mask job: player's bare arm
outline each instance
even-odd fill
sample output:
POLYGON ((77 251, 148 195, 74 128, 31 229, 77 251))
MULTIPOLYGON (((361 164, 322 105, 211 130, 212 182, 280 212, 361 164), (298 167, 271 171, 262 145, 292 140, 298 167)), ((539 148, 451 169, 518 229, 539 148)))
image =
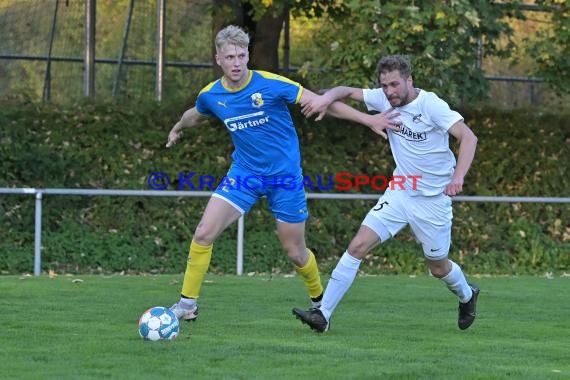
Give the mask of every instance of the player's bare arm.
MULTIPOLYGON (((306 117, 306 109, 308 105, 315 103, 323 103, 327 99, 320 99, 323 97, 305 88, 303 88, 301 96, 298 103, 302 107, 302 112, 306 117)), ((324 116, 326 112, 326 108, 329 105, 325 105, 325 112, 322 113, 322 116, 320 113, 315 120, 317 121, 321 120, 324 116)))
POLYGON ((301 101, 302 111, 305 117, 310 118, 316 114, 315 122, 321 120, 325 115, 329 106, 336 101, 349 98, 358 101, 363 101, 363 89, 343 86, 339 86, 328 90, 322 95, 316 95, 313 97, 301 101))
POLYGON ((185 111, 181 118, 173 127, 169 133, 166 148, 173 146, 176 142, 182 135, 182 129, 192 127, 201 124, 207 119, 197 111, 195 107, 193 107, 186 111, 185 111))
POLYGON ((400 114, 390 109, 378 114, 373 115, 362 112, 340 101, 336 101, 330 105, 328 109, 328 114, 335 117, 352 121, 367 126, 385 139, 387 139, 386 129, 398 130, 398 125, 394 119, 400 114))
POLYGON ((459 143, 459 150, 456 167, 450 183, 444 188, 444 193, 450 196, 458 195, 463 189, 463 184, 464 178, 468 171, 475 155, 477 142, 477 138, 470 128, 462 121, 458 121, 449 129, 449 133, 457 139, 459 143))

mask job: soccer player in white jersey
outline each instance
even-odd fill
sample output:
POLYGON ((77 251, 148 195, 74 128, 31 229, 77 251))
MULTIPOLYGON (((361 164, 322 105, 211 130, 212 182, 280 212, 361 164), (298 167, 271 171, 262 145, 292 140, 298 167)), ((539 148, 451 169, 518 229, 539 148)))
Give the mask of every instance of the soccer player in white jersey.
MULTIPOLYGON (((248 50, 249 36, 241 28, 231 25, 219 31, 215 39, 216 53, 216 62, 222 70, 223 76, 202 89, 198 95, 195 106, 186 111, 168 134, 167 148, 173 146, 180 137, 183 129, 197 126, 210 117, 215 117, 222 121, 234 144, 233 161, 225 180, 221 181, 208 203, 195 232, 191 243, 179 301, 171 307, 180 320, 196 320, 198 313, 197 301, 203 280, 209 266, 216 238, 242 215, 248 212, 261 197, 267 197, 268 205, 277 221, 277 234, 285 251, 304 281, 309 296, 314 306, 319 305, 323 290, 314 254, 305 245, 305 223, 308 213, 303 183, 299 142, 287 105, 307 102, 317 95, 285 77, 263 71, 251 70, 247 67, 249 56, 248 50)), ((389 126, 389 118, 384 115, 369 115, 365 113, 357 113, 355 120, 370 127, 379 128, 389 126)))
POLYGON ((460 114, 450 108, 447 103, 435 94, 414 87, 410 60, 405 55, 385 56, 378 63, 380 89, 361 89, 341 86, 333 88, 321 96, 302 103, 304 115, 308 117, 316 115, 318 121, 327 113, 333 116, 351 120, 357 111, 337 100, 348 98, 365 103, 369 111, 379 111, 385 113, 397 113, 398 129, 386 129, 390 146, 396 165, 393 175, 417 179, 415 186, 410 182, 402 186, 390 186, 365 217, 359 230, 338 262, 326 287, 320 307, 307 310, 293 308, 293 315, 316 331, 323 332, 329 329, 332 314, 354 280, 363 257, 374 248, 397 234, 404 226, 409 225, 421 246, 431 274, 442 281, 459 298, 458 327, 463 330, 472 325, 476 314, 476 305, 479 289, 476 285, 468 283, 460 266, 448 258, 451 240, 452 214, 452 197, 462 191, 464 179, 475 155, 477 139, 460 114), (459 146, 457 161, 449 146, 449 134, 458 140, 459 146))

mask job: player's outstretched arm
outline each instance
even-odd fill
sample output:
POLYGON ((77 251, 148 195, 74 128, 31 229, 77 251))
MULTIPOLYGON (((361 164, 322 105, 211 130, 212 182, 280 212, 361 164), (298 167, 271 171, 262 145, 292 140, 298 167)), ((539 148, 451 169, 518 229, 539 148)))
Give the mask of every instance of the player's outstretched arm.
POLYGON ((400 114, 392 109, 373 115, 362 112, 342 102, 336 101, 329 106, 328 110, 328 114, 335 117, 348 120, 367 126, 385 139, 387 139, 386 129, 398 130, 398 125, 397 118, 400 114))
POLYGON ((334 117, 353 121, 371 128, 376 133, 387 139, 385 129, 398 129, 395 119, 399 114, 391 109, 376 115, 371 115, 360 111, 338 100, 349 98, 353 100, 360 101, 364 100, 362 89, 341 86, 328 90, 322 95, 318 95, 308 90, 304 89, 300 102, 303 114, 308 118, 317 113, 316 121, 321 120, 326 113, 334 117))
POLYGON ((464 178, 468 171, 475 155, 477 142, 477 138, 470 128, 462 121, 458 121, 449 129, 449 133, 457 139, 459 143, 459 149, 456 167, 450 183, 444 188, 444 193, 450 196, 458 195, 462 191, 464 178))
POLYGON ((173 127, 169 133, 166 148, 173 146, 180 137, 181 137, 183 128, 189 128, 195 126, 204 122, 207 119, 197 111, 195 107, 193 107, 186 111, 185 111, 181 118, 173 127))
POLYGON ((362 89, 343 86, 339 86, 328 90, 322 95, 317 95, 309 91, 309 93, 305 97, 305 90, 302 96, 300 102, 304 116, 308 118, 317 115, 315 119, 317 121, 321 120, 325 115, 329 106, 336 101, 348 98, 359 101, 363 101, 363 93, 362 89))

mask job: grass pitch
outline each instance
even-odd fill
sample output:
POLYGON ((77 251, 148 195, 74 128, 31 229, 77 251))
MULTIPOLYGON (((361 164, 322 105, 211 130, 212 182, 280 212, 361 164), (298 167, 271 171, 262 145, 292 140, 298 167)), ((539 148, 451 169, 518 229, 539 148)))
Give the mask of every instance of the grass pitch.
POLYGON ((257 276, 208 276, 203 287, 198 322, 182 323, 180 336, 172 342, 143 342, 137 334, 137 322, 140 314, 150 306, 169 306, 177 300, 182 275, 170 276, 86 276, 28 277, 0 276, 0 359, 0 379, 396 379, 570 379, 570 277, 486 277, 469 279, 481 287, 477 319, 470 329, 461 332, 457 327, 457 301, 441 282, 428 276, 412 277, 401 276, 359 277, 333 315, 331 332, 316 334, 291 316, 291 308, 308 306, 301 278, 257 276))

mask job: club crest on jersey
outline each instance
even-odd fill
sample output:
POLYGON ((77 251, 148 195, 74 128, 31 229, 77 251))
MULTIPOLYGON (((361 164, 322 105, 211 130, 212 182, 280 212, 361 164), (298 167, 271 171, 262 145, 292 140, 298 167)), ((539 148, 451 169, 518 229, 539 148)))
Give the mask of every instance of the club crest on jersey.
POLYGON ((264 105, 264 99, 263 101, 261 93, 255 93, 251 95, 252 102, 252 106, 259 108, 264 105))

